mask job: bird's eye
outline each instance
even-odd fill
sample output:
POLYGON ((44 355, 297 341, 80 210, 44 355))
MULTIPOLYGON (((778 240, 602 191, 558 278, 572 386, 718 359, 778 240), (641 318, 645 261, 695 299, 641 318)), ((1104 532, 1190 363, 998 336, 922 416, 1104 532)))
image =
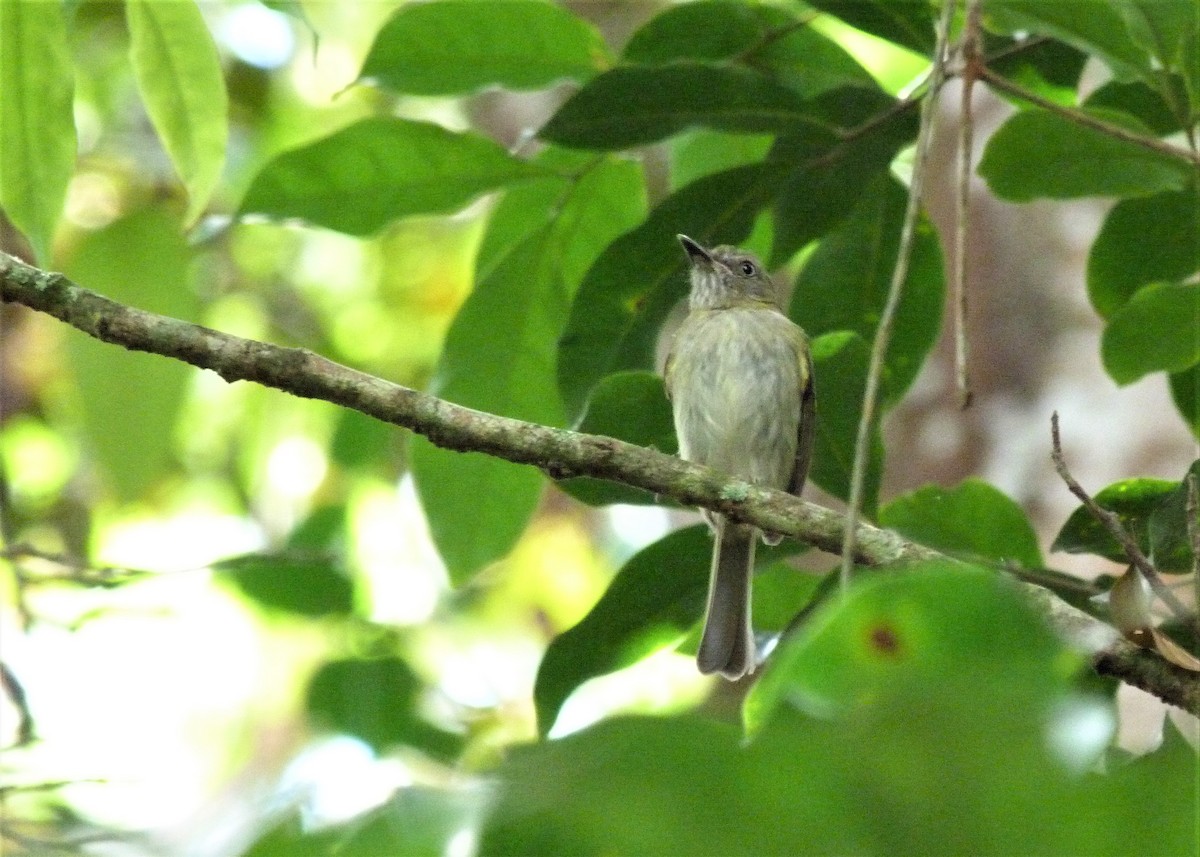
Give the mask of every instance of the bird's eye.
POLYGON ((751 277, 755 275, 757 271, 756 267, 753 262, 744 259, 740 264, 740 270, 743 275, 747 277, 751 277))

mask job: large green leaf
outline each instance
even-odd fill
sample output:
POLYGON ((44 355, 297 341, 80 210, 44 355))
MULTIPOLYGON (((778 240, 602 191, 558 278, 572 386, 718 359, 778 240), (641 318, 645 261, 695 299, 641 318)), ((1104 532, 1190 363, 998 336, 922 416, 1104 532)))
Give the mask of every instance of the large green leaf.
POLYGON ((1142 288, 1112 316, 1102 336, 1101 353, 1104 365, 1110 376, 1119 384, 1128 384, 1154 371, 1180 372, 1200 363, 1200 284, 1155 284, 1142 288))
MULTIPOLYGON (((1099 506, 1116 514, 1121 523, 1137 542, 1143 553, 1151 552, 1150 518, 1169 495, 1177 489, 1178 483, 1167 480, 1147 478, 1135 478, 1112 483, 1093 496, 1099 506)), ((1052 550, 1060 550, 1070 553, 1088 553, 1102 556, 1117 562, 1128 562, 1124 550, 1103 525, 1093 517, 1086 507, 1080 505, 1070 516, 1053 543, 1052 550)))
POLYGON ((276 218, 295 218, 354 235, 370 235, 395 218, 418 214, 436 214, 456 211, 486 191, 548 174, 546 170, 513 157, 491 139, 472 133, 456 133, 431 123, 394 118, 365 119, 320 140, 277 156, 256 175, 239 209, 239 214, 261 214, 276 218))
MULTIPOLYGON (((825 491, 844 500, 848 500, 858 428, 871 349, 857 333, 838 330, 812 339, 815 383, 817 422, 810 478, 825 491)), ((874 517, 882 473, 884 452, 879 434, 877 413, 868 448, 869 458, 864 485, 862 508, 867 517, 874 517)))
POLYGON ((1055 37, 1087 53, 1099 56, 1120 79, 1126 80, 1137 77, 1151 77, 1152 65, 1149 55, 1131 39, 1120 10, 1123 0, 1074 0, 1070 2, 1046 2, 1042 0, 993 0, 988 4, 987 11, 992 24, 1011 32, 1015 31, 1055 37))
POLYGON ((932 54, 935 40, 931 5, 923 0, 808 0, 811 6, 834 15, 863 31, 900 45, 921 54, 932 54))
POLYGON ((221 175, 228 132, 228 100, 217 49, 197 5, 189 0, 126 0, 125 8, 130 37, 130 60, 148 115, 188 192, 189 202, 184 222, 193 223, 203 211, 221 175))
MULTIPOLYGON (((445 399, 481 410, 547 425, 564 425, 565 419, 556 388, 555 352, 572 290, 603 246, 642 217, 644 203, 640 170, 632 162, 610 158, 595 165, 563 189, 550 217, 531 233, 494 219, 492 227, 512 236, 517 244, 488 258, 488 271, 457 315, 450 330, 437 371, 434 389, 445 399)), ((414 438, 409 448, 416 485, 436 543, 454 582, 462 582, 488 563, 506 555, 522 533, 538 501, 544 480, 538 471, 489 456, 448 452, 421 438, 414 438)), ((520 208, 505 208, 527 226, 520 208)))
POLYGON ((420 680, 405 661, 394 657, 342 659, 325 663, 314 675, 307 690, 306 705, 309 717, 319 726, 359 738, 380 753, 402 745, 413 746, 443 760, 450 760, 456 757, 463 744, 462 737, 433 726, 418 713, 422 688, 420 680))
MULTIPOLYGON (((143 353, 123 350, 68 329, 65 335, 82 406, 86 443, 122 500, 133 500, 164 474, 172 457, 175 423, 186 395, 191 368, 182 363, 143 353)), ((63 269, 68 276, 122 303, 181 319, 195 320, 199 308, 189 280, 190 251, 179 231, 177 218, 160 209, 142 209, 84 237, 63 269)))
MULTIPOLYGON (((907 192, 893 177, 881 176, 866 186, 855 210, 846 221, 824 237, 799 274, 789 313, 812 337, 839 330, 851 330, 872 342, 887 298, 898 251, 900 233, 907 203, 907 192)), ((888 380, 883 401, 886 405, 895 404, 911 384, 938 338, 944 297, 943 265, 936 233, 927 221, 922 220, 915 231, 909 268, 885 360, 888 380)))
POLYGON ((968 559, 975 559, 1003 564, 1014 563, 1024 568, 1037 569, 1044 565, 1037 539, 1037 535, 1021 507, 994 486, 977 479, 969 479, 952 488, 928 485, 888 502, 879 510, 879 524, 927 546, 968 559))
MULTIPOLYGON (((671 407, 666 397, 663 381, 659 375, 648 372, 618 372, 604 378, 592 394, 582 421, 575 427, 578 431, 614 437, 635 444, 672 454, 677 450, 671 407)), ((605 505, 614 503, 655 504, 657 499, 649 492, 612 482, 586 477, 578 477, 560 482, 558 486, 575 498, 591 505, 605 505)))
POLYGON ((539 89, 561 79, 587 80, 612 62, 607 47, 595 27, 558 5, 532 0, 443 0, 435 3, 404 4, 379 32, 363 65, 361 77, 378 79, 383 85, 399 92, 421 95, 462 95, 493 84, 513 89, 539 89))
MULTIPOLYGON (((994 193, 1005 199, 1022 202, 1038 198, 1064 199, 1091 196, 1143 196, 1170 190, 1180 190, 1188 185, 1193 171, 1185 161, 1079 125, 1062 116, 1042 110, 1030 109, 1015 114, 990 137, 978 169, 994 193)), ((1116 124, 1119 114, 1105 114, 1099 117, 1116 124)), ((1122 125, 1139 124, 1126 117, 1122 125)), ((1140 132, 1152 137, 1149 129, 1141 127, 1140 132)))
POLYGON ((819 121, 808 101, 762 74, 744 68, 691 61, 682 61, 662 66, 620 66, 593 79, 561 107, 539 132, 541 139, 575 148, 613 150, 654 142, 696 125, 736 133, 793 132, 819 121))
POLYGON ((64 11, 60 3, 38 2, 4 2, 0 4, 0 205, 9 219, 27 235, 41 264, 50 264, 52 240, 76 159, 76 136, 73 111, 74 73, 71 63, 64 11))
POLYGON ((1088 291, 1093 305, 1102 316, 1110 319, 1142 286, 1155 282, 1181 281, 1200 271, 1200 197, 1194 185, 1183 190, 1166 192, 1148 197, 1122 200, 1109 213, 1090 251, 1087 270, 1088 291))

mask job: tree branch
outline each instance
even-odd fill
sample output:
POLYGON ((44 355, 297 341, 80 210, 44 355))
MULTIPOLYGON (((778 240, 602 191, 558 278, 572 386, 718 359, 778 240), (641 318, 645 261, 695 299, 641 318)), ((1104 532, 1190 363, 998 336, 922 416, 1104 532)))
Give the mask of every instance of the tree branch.
MULTIPOLYGON (((44 272, 0 251, 0 300, 21 304, 54 317, 98 339, 132 349, 170 357, 217 373, 228 382, 250 381, 301 397, 329 401, 423 435, 440 447, 463 452, 480 452, 541 468, 555 478, 584 475, 611 480, 670 497, 687 506, 701 506, 835 554, 841 549, 846 519, 842 515, 784 493, 730 480, 711 469, 611 438, 547 427, 465 408, 336 363, 304 349, 283 347, 246 339, 130 307, 78 286, 61 274, 44 272)), ((1098 668, 1187 710, 1200 714, 1200 679, 1119 637, 1112 628, 1033 583, 1017 582, 1035 605, 1069 641, 1091 653, 1098 668)), ((887 531, 860 522, 855 530, 855 560, 869 566, 948 557, 887 531)))

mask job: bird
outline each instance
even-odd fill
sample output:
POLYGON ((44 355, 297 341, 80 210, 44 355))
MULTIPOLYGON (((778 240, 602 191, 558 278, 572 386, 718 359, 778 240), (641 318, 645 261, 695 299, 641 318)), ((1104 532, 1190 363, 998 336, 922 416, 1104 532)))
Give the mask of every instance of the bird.
MULTIPOLYGON (((815 428, 815 399, 811 351, 806 333, 783 312, 779 292, 767 271, 752 253, 727 245, 708 248, 682 233, 678 238, 690 262, 689 312, 676 332, 663 372, 681 457, 757 485, 801 494, 808 474, 815 428)), ((737 680, 756 669, 756 655, 751 616, 751 586, 756 540, 776 545, 782 537, 709 511, 701 510, 715 537, 704 626, 696 661, 700 672, 737 680)))

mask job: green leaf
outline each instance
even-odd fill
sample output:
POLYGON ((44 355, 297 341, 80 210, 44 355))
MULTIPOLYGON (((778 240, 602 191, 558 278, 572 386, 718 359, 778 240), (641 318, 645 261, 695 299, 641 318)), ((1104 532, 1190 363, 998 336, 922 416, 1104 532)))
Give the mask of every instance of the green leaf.
POLYGON ((707 245, 740 242, 749 234, 757 213, 765 206, 782 172, 776 165, 755 164, 709 175, 690 184, 663 200, 643 223, 608 246, 587 273, 574 300, 566 329, 559 343, 558 367, 559 387, 569 415, 581 414, 591 390, 600 379, 614 371, 651 368, 661 324, 686 291, 685 258, 676 236, 682 232, 707 245))
POLYGON ((809 5, 838 17, 856 28, 900 45, 920 54, 931 54, 935 43, 932 12, 930 4, 921 0, 810 0, 809 5))
POLYGON ((76 155, 76 135, 73 110, 74 76, 68 44, 66 20, 61 4, 45 2, 0 2, 0 205, 9 219, 27 235, 42 266, 50 264, 53 234, 65 199, 67 187, 74 170, 76 155))
POLYGON ((419 214, 438 214, 456 211, 487 191, 547 174, 545 170, 510 156, 498 143, 475 133, 455 133, 431 123, 394 118, 365 119, 314 143, 283 153, 267 164, 254 178, 239 209, 239 215, 260 214, 276 218, 295 218, 353 235, 371 235, 396 218, 419 214))
MULTIPOLYGON (((564 425, 565 419, 556 389, 555 355, 558 337, 566 320, 569 297, 580 277, 604 246, 643 215, 641 171, 632 162, 610 159, 598 163, 563 190, 553 209, 556 214, 506 252, 489 257, 490 269, 460 310, 448 334, 434 385, 439 396, 475 409, 548 425, 564 425)), ((414 438, 409 448, 416 485, 434 539, 455 583, 462 583, 482 567, 508 553, 525 528, 540 496, 544 480, 538 470, 478 454, 461 454, 439 449, 423 438, 414 438)), ((514 237, 526 231, 494 219, 491 227, 514 237)), ((527 225, 520 208, 507 208, 527 225)))
MULTIPOLYGON (((1194 96, 1200 95, 1195 84, 1200 78, 1197 68, 1200 63, 1200 19, 1195 0, 1117 0, 1116 7, 1126 24, 1128 33, 1134 43, 1152 56, 1169 72, 1180 72, 1190 77, 1194 96)), ((1200 105, 1193 101, 1195 108, 1200 105)))
POLYGON ((708 175, 760 162, 768 153, 775 139, 770 135, 733 134, 705 129, 695 129, 676 136, 666 143, 670 153, 670 186, 673 191, 708 175))
POLYGON ((820 236, 840 222, 853 210, 876 177, 886 174, 898 151, 915 138, 917 127, 915 111, 895 110, 896 100, 880 92, 849 87, 819 98, 817 102, 840 130, 812 127, 802 133, 779 139, 770 154, 770 159, 786 163, 791 170, 778 188, 774 207, 776 228, 771 257, 772 265, 782 265, 810 241, 820 236))
POLYGON ((203 212, 219 179, 224 162, 228 128, 228 100, 217 50, 196 3, 175 0, 126 0, 125 8, 130 37, 130 61, 148 115, 188 192, 189 202, 184 223, 193 224, 203 212))
POLYGON ((1121 200, 1109 213, 1090 251, 1087 269, 1087 287, 1092 304, 1103 317, 1110 318, 1143 286, 1155 282, 1181 281, 1200 271, 1200 199, 1194 187, 1179 191, 1170 191, 1149 197, 1121 200), (1155 240, 1146 240, 1151 234, 1155 240))
POLYGON ((895 499, 879 509, 879 524, 929 547, 964 558, 1004 564, 1012 563, 1028 569, 1041 568, 1044 564, 1037 541, 1037 535, 1021 507, 1002 492, 982 480, 968 479, 953 488, 928 485, 895 499))
MULTIPOLYGON (((900 233, 907 203, 907 192, 893 177, 881 175, 865 188, 858 205, 848 219, 823 239, 799 273, 789 314, 813 336, 849 329, 872 342, 886 301, 898 251, 900 233)), ((895 404, 912 383, 938 338, 944 295, 943 265, 936 233, 927 221, 921 220, 915 233, 909 268, 885 360, 888 378, 883 400, 886 406, 895 404)), ((818 403, 824 390, 818 390, 818 403)))
POLYGON ((554 115, 538 133, 542 139, 574 148, 616 150, 653 142, 695 126, 737 133, 792 132, 819 121, 808 101, 762 74, 736 67, 685 61, 663 66, 627 66, 615 68, 593 79, 571 98, 554 115))
POLYGON ((1172 398, 1179 412, 1193 434, 1200 440, 1200 364, 1184 372, 1174 373, 1169 376, 1169 381, 1172 398))
MULTIPOLYGON (((1177 487, 1178 483, 1167 480, 1147 478, 1134 478, 1113 483, 1094 495, 1094 499, 1100 507, 1115 513, 1127 531, 1133 536, 1143 553, 1148 553, 1151 547, 1149 523, 1152 514, 1177 487)), ((1104 526, 1095 519, 1082 504, 1072 513, 1054 541, 1051 550, 1095 554, 1117 562, 1128 563, 1125 552, 1104 526)))
POLYGON ((984 55, 995 58, 989 61, 989 68, 1029 90, 1067 106, 1076 106, 1079 79, 1088 57, 1085 53, 1054 39, 1036 41, 1018 38, 1005 38, 984 32, 984 55))
MULTIPOLYGON (((848 499, 858 426, 861 416, 870 348, 858 334, 848 331, 839 331, 816 337, 811 344, 814 364, 817 422, 810 478, 825 491, 843 500, 848 499)), ((868 450, 869 458, 864 485, 862 509, 867 518, 874 518, 882 472, 884 451, 879 432, 877 415, 868 450)))
POLYGON ((1084 109, 1091 111, 1116 111, 1127 114, 1149 128, 1155 136, 1166 136, 1181 129, 1180 118, 1172 110, 1159 91, 1143 82, 1123 82, 1114 80, 1108 82, 1091 93, 1083 104, 1084 109))
POLYGON ((558 5, 521 0, 444 0, 436 3, 406 4, 379 31, 362 68, 361 78, 376 78, 385 86, 398 92, 420 95, 455 95, 469 93, 492 84, 516 90, 543 88, 561 79, 586 80, 612 63, 604 41, 594 26, 558 5))
POLYGON ((453 841, 458 841, 463 831, 474 829, 479 811, 480 796, 464 789, 453 791, 414 785, 398 789, 388 801, 346 825, 350 834, 344 845, 335 853, 339 857, 432 857, 453 852, 453 841))
MULTIPOLYGON (((593 392, 583 419, 575 428, 581 432, 608 436, 670 454, 677 452, 672 412, 666 396, 662 378, 651 372, 618 372, 604 378, 593 392)), ((595 478, 579 477, 561 481, 558 486, 575 498, 590 505, 605 505, 615 503, 656 504, 655 496, 646 491, 595 478)))
POLYGON ((406 662, 397 657, 368 659, 346 659, 327 662, 316 672, 307 689, 306 705, 309 716, 318 726, 360 738, 379 753, 401 746, 413 746, 443 761, 455 759, 462 747, 463 737, 440 730, 417 714, 423 685, 406 662))
POLYGON ((1106 371, 1119 384, 1128 384, 1154 371, 1180 372, 1200 363, 1200 284, 1155 284, 1140 289, 1133 298, 1113 315, 1102 336, 1101 354, 1106 371))
POLYGON ((548 733, 569 695, 587 680, 623 668, 661 648, 679 642, 702 616, 713 542, 706 525, 695 525, 672 533, 638 552, 622 567, 608 589, 584 619, 551 641, 539 667, 534 692, 540 734, 548 733))
MULTIPOLYGON (((182 363, 147 354, 119 349, 69 329, 65 333, 71 365, 78 386, 86 442, 121 500, 134 500, 165 473, 172 460, 175 424, 186 396, 193 369, 182 363)), ((63 270, 68 276, 121 303, 180 319, 195 320, 199 311, 188 273, 192 252, 180 234, 176 217, 163 209, 142 209, 83 237, 63 270)))
MULTIPOLYGON (((1149 556, 1157 569, 1164 572, 1186 574, 1193 569, 1193 560, 1187 516, 1187 502, 1188 498, 1187 473, 1174 490, 1164 498, 1150 514, 1148 529, 1151 551, 1149 556)), ((1187 472, 1200 480, 1200 460, 1196 460, 1187 472)))
POLYGON ((348 615, 353 609, 353 587, 344 570, 338 567, 332 558, 302 551, 271 554, 249 554, 223 560, 213 565, 214 571, 226 576, 244 595, 266 608, 307 617, 348 615))
MULTIPOLYGON (((1144 196, 1168 190, 1179 190, 1187 186, 1192 171, 1186 162, 1082 126, 1064 117, 1043 110, 1031 109, 1015 114, 990 137, 978 169, 994 193, 1007 200, 1023 202, 1038 198, 1064 199, 1091 196, 1144 196)), ((1100 118, 1116 125, 1117 114, 1104 114, 1100 118)), ((1140 132, 1153 137, 1151 132, 1143 127, 1140 132)))
MULTIPOLYGON (((1080 656, 1068 658, 1064 644, 1008 581, 983 569, 941 561, 863 577, 844 599, 829 599, 796 635, 785 641, 746 700, 745 719, 751 732, 760 730, 782 710, 794 707, 827 714, 879 703, 878 698, 899 687, 932 689, 952 676, 972 676, 981 683, 991 680, 1053 694, 1083 665, 1080 656)), ((985 693, 997 693, 999 688, 992 686, 985 693)))
POLYGON ((1119 10, 1120 0, 1077 0, 1067 3, 1054 3, 1043 0, 991 0, 986 11, 992 24, 1008 32, 1023 32, 1056 38, 1086 53, 1099 56, 1121 81, 1141 77, 1151 78, 1152 64, 1146 52, 1131 40, 1119 10))

